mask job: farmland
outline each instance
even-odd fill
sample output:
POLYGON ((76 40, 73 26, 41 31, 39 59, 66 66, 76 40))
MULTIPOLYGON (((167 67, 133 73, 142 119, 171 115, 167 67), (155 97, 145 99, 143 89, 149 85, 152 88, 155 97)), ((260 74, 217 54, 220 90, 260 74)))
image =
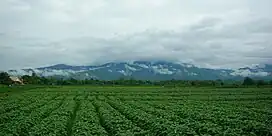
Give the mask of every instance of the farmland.
POLYGON ((218 135, 224 135, 228 136, 239 135, 263 135, 265 136, 272 135, 272 89, 266 88, 173 88, 151 87, 102 87, 80 86, 65 86, 51 88, 47 87, 26 89, 22 91, 4 91, 0 93, 0 135, 19 135, 23 136, 46 135, 72 136, 87 135, 111 136, 116 135, 124 136, 137 135, 218 135))

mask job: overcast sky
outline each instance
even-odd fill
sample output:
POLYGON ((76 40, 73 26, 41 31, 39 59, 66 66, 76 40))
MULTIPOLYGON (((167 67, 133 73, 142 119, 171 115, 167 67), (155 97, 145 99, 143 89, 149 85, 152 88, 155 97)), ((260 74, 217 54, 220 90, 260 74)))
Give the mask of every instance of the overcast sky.
POLYGON ((112 61, 153 60, 164 60, 188 62, 202 67, 221 68, 235 68, 253 64, 257 64, 272 63, 272 0, 0 0, 0 68, 1 70, 46 66, 62 63, 76 65, 82 65, 97 64, 112 61))

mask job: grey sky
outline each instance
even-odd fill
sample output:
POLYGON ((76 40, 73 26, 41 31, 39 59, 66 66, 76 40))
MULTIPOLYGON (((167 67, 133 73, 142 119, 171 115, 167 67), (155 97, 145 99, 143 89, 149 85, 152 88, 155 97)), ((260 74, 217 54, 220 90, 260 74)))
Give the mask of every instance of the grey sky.
POLYGON ((272 63, 272 11, 272 0, 180 0, 102 0, 0 0, 0 70, 13 69, 44 66, 61 63, 77 65, 84 65, 102 63, 112 61, 124 61, 152 59, 189 62, 204 67, 225 68, 234 68, 254 64, 272 63))

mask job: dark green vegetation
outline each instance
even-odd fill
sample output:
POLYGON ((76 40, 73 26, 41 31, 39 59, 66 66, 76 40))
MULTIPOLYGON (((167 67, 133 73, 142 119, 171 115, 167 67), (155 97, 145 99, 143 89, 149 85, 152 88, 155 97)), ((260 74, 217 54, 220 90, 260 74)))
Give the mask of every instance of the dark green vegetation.
POLYGON ((13 135, 27 136, 38 135, 56 135, 63 136, 96 135, 101 136, 106 135, 123 135, 125 136, 136 135, 219 135, 233 136, 234 135, 261 135, 268 136, 272 135, 272 90, 268 88, 174 88, 152 87, 99 87, 83 86, 45 87, 31 87, 24 89, 20 86, 21 91, 15 89, 20 88, 12 88, 16 91, 5 91, 8 87, 0 87, 0 107, 0 136, 13 135))
POLYGON ((5 72, 0 72, 0 85, 3 84, 7 85, 12 83, 12 81, 9 77, 9 74, 5 72))
MULTIPOLYGON (((64 79, 51 77, 47 78, 37 76, 34 72, 31 76, 27 75, 25 75, 21 77, 20 78, 24 84, 37 85, 82 85, 103 86, 154 86, 177 87, 218 87, 222 88, 245 87, 271 87, 272 85, 272 81, 256 80, 253 79, 249 77, 245 77, 243 81, 227 80, 219 80, 221 79, 215 80, 173 80, 175 79, 169 80, 158 81, 140 80, 136 80, 132 78, 121 78, 118 80, 107 80, 109 81, 103 80, 89 79, 81 80, 77 80, 73 78, 68 79, 64 79)), ((13 84, 19 84, 10 80, 8 73, 3 72, 1 73, 0 74, 0 84, 10 85, 13 84)))

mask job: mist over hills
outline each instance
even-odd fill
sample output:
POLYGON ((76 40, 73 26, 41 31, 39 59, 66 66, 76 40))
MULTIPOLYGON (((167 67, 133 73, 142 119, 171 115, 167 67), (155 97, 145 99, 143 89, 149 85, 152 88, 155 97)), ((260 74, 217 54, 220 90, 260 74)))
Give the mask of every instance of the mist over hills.
POLYGON ((178 63, 166 61, 134 61, 132 62, 114 62, 106 63, 101 65, 81 66, 76 66, 63 64, 59 64, 46 67, 42 67, 30 69, 26 69, 12 70, 6 71, 11 75, 19 76, 26 75, 31 75, 34 71, 38 76, 47 77, 67 78, 84 79, 88 79, 113 80, 121 78, 132 78, 140 80, 169 80, 173 79, 182 80, 214 80, 219 79, 228 80, 226 79, 239 80, 245 77, 252 77, 258 79, 272 79, 272 65, 267 64, 263 65, 257 65, 250 67, 245 67, 237 69, 220 69, 204 68, 198 67, 192 64, 186 63, 178 63))

